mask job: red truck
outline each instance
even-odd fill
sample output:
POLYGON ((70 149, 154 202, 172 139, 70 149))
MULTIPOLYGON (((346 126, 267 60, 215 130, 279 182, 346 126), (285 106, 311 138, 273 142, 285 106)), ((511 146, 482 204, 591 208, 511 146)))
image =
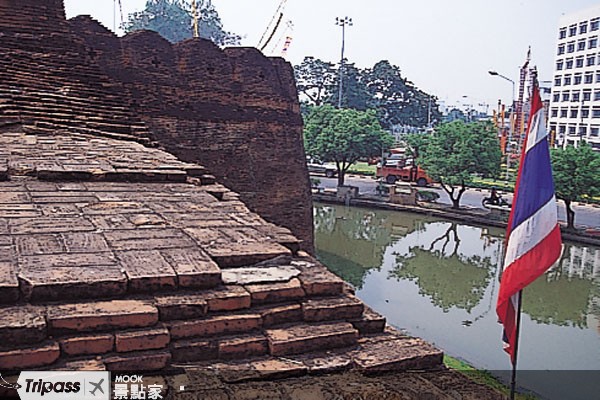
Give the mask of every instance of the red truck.
POLYGON ((399 164, 397 165, 386 166, 377 166, 376 177, 385 179, 386 183, 393 184, 397 181, 400 180, 407 182, 415 182, 418 186, 423 187, 432 183, 432 180, 421 167, 414 165, 408 165, 399 164))

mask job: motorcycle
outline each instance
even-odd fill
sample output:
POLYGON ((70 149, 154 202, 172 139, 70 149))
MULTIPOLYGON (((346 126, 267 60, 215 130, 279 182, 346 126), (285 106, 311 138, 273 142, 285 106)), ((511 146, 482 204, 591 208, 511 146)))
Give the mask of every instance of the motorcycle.
POLYGON ((491 197, 487 197, 482 200, 482 206, 485 207, 488 205, 493 205, 503 207, 511 207, 511 204, 501 196, 498 196, 495 202, 491 197))

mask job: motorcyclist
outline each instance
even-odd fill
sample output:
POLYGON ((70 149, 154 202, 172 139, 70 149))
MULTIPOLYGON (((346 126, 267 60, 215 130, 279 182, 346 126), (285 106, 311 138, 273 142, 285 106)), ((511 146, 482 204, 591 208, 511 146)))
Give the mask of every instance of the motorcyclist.
POLYGON ((499 205, 500 203, 500 196, 498 195, 495 187, 492 187, 489 198, 492 205, 499 205))

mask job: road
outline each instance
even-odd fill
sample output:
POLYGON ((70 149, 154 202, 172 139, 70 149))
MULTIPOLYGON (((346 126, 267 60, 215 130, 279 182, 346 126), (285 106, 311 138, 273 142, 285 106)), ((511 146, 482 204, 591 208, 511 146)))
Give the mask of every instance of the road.
MULTIPOLYGON (((596 206, 581 205, 576 203, 573 207, 575 214, 575 224, 579 227, 584 227, 600 229, 600 207, 596 206)), ((359 187, 360 194, 377 194, 376 190, 377 182, 371 177, 366 177, 351 175, 346 177, 346 184, 359 187)), ((489 196, 489 191, 477 189, 467 189, 461 199, 461 206, 479 208, 483 208, 481 204, 483 198, 489 196)), ((447 204, 451 204, 450 198, 444 190, 437 184, 426 189, 437 192, 440 196, 438 203, 447 204)), ((337 187, 337 178, 327 178, 320 176, 314 176, 320 179, 321 182, 319 186, 330 189, 337 187)), ((563 201, 558 201, 558 216, 560 221, 566 221, 565 207, 563 201)), ((512 202, 512 194, 508 193, 503 196, 510 202, 512 202)))

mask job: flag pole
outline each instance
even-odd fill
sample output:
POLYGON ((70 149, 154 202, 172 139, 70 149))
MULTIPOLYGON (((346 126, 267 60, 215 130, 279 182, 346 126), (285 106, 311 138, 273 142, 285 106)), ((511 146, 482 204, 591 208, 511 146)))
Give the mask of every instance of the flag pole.
POLYGON ((517 360, 519 344, 520 328, 521 322, 521 318, 522 296, 523 290, 521 289, 518 293, 517 306, 517 310, 516 331, 515 336, 514 355, 512 365, 511 388, 510 396, 510 400, 515 400, 516 388, 517 364, 517 360))

